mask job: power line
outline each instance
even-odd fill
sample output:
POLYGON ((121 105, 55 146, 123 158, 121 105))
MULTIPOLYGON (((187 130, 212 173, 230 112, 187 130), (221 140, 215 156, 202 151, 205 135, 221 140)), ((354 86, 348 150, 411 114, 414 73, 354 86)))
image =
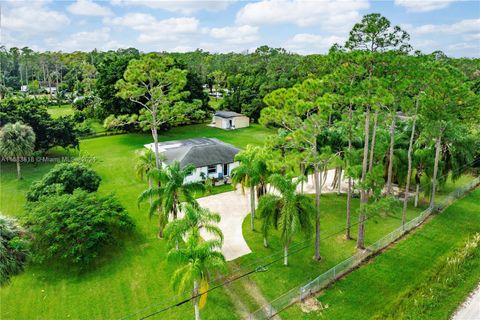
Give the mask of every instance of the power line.
MULTIPOLYGON (((254 269, 240 275, 232 279, 230 279, 222 283, 211 288, 204 292, 183 300, 175 304, 170 305, 140 318, 140 320, 146 319, 158 314, 179 306, 180 306, 201 296, 226 285, 245 277, 251 274, 258 272, 264 272, 265 268, 285 258, 283 256, 272 261, 259 266, 254 269)), ((313 243, 310 243, 292 252, 293 251, 288 251, 287 257, 295 254, 305 249, 310 247, 313 243)), ((336 232, 332 233, 325 237, 321 238, 323 241, 345 231, 347 229, 346 227, 336 232)), ((358 225, 361 222, 356 222, 350 226, 358 225)), ((368 217, 363 221, 363 222, 367 221, 368 217)))
MULTIPOLYGON (((217 289, 254 273, 261 272, 267 267, 284 258, 283 254, 282 256, 262 265, 258 266, 252 270, 214 286, 202 293, 183 300, 175 304, 172 304, 139 319, 146 319, 155 315, 180 306, 201 296, 202 295, 217 289)), ((248 265, 238 268, 232 272, 235 273, 257 263, 259 261, 264 261, 281 253, 283 251, 280 250, 275 253, 263 258, 256 260, 248 265)), ((295 254, 311 246, 314 243, 310 243, 294 251, 289 251, 287 257, 295 254)), ((149 306, 135 313, 122 318, 120 319, 126 319, 136 315, 144 311, 158 306, 159 304, 149 306)), ((331 234, 319 240, 325 240, 347 230, 347 226, 331 234)), ((471 162, 451 171, 454 172, 459 171, 475 163, 479 159, 476 159, 471 162)), ((290 249, 297 247, 307 242, 311 242, 311 238, 300 243, 293 245, 290 249)), ((221 276, 214 279, 211 283, 223 278, 228 276, 221 276)), ((350 228, 360 224, 360 221, 350 225, 350 228)), ((451 173, 447 173, 439 177, 447 177, 451 173)), ((361 222, 369 221, 369 217, 368 217, 361 222)), ((432 181, 425 185, 429 185, 433 183, 432 181)), ((168 301, 171 301, 175 299, 174 297, 168 301)))

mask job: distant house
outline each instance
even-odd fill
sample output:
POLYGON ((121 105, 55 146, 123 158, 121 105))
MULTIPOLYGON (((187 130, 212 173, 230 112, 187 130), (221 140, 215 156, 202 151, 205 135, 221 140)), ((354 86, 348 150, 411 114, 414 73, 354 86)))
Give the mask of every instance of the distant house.
MULTIPOLYGON (((193 139, 170 141, 158 144, 159 152, 164 155, 166 159, 162 164, 168 165, 175 161, 179 161, 182 168, 190 164, 194 165, 196 169, 190 176, 186 177, 185 182, 195 182, 204 180, 207 178, 212 178, 221 180, 225 180, 229 178, 232 169, 239 164, 233 160, 235 156, 240 150, 232 145, 213 138, 193 138, 193 139)), ((153 151, 155 150, 154 143, 145 145, 145 147, 153 151)))
POLYGON ((50 87, 46 86, 48 87, 43 87, 43 91, 44 89, 46 93, 56 94, 55 93, 57 92, 57 88, 55 87, 50 87))
POLYGON ((249 126, 250 121, 248 117, 238 113, 230 111, 217 111, 214 115, 212 125, 215 127, 227 130, 231 130, 236 129, 247 127, 249 126))

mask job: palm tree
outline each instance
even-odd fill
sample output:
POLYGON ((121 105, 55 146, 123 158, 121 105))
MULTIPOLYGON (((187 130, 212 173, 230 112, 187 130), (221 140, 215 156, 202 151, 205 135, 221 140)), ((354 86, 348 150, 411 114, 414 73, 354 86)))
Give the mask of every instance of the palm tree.
POLYGON ((31 155, 34 150, 35 140, 35 134, 30 126, 24 125, 17 121, 14 125, 10 123, 5 125, 0 131, 0 152, 1 156, 6 157, 12 157, 16 158, 17 170, 17 178, 21 180, 20 158, 31 155))
POLYGON ((184 218, 175 220, 169 223, 164 230, 166 238, 178 248, 179 243, 181 243, 192 229, 196 229, 199 230, 203 228, 210 233, 216 235, 219 241, 223 241, 223 234, 220 229, 216 224, 220 222, 220 215, 205 208, 185 202, 181 204, 181 210, 184 214, 184 218))
MULTIPOLYGON (((143 181, 144 176, 147 176, 148 184, 148 188, 151 189, 152 187, 152 177, 148 175, 149 171, 150 171, 156 167, 156 160, 154 152, 149 149, 144 149, 144 150, 137 152, 137 160, 134 169, 135 169, 135 173, 138 178, 143 181)), ((152 198, 150 195, 149 199, 150 207, 152 204, 152 198)), ((166 158, 161 154, 163 157, 162 162, 166 158)))
POLYGON ((268 176, 268 171, 266 163, 259 156, 260 149, 257 147, 248 147, 246 151, 241 152, 236 155, 235 160, 241 163, 231 171, 233 185, 241 184, 242 190, 244 192, 245 187, 250 187, 251 218, 251 229, 254 230, 255 207, 255 188, 258 187, 258 196, 260 197, 264 195, 266 190, 266 184, 268 176))
POLYGON ((262 197, 259 202, 258 211, 260 217, 264 219, 262 229, 265 240, 268 236, 268 232, 270 228, 280 229, 282 242, 284 249, 284 265, 288 266, 288 248, 292 241, 294 235, 301 232, 307 237, 311 235, 313 226, 311 222, 315 209, 311 199, 307 195, 296 193, 297 185, 301 182, 292 180, 291 177, 275 174, 270 177, 269 181, 272 186, 278 191, 280 195, 269 194, 262 197))
POLYGON ((158 211, 159 217, 159 237, 163 238, 163 229, 169 221, 170 214, 176 220, 179 210, 179 206, 181 202, 186 202, 196 206, 198 205, 194 197, 194 192, 203 192, 205 186, 198 182, 191 182, 185 183, 185 178, 190 175, 196 169, 192 164, 182 168, 178 160, 166 167, 162 169, 153 168, 147 175, 159 184, 146 190, 139 196, 138 200, 139 204, 148 198, 156 196, 158 198, 153 201, 150 207, 150 217, 154 212, 158 211))
POLYGON ((174 273, 172 277, 172 287, 179 293, 184 292, 187 287, 193 287, 193 291, 192 295, 194 303, 195 315, 195 320, 200 320, 200 310, 206 299, 206 292, 208 289, 208 282, 210 278, 210 273, 214 271, 226 271, 226 262, 223 254, 219 251, 223 242, 219 239, 203 241, 200 236, 198 228, 194 228, 189 231, 184 245, 178 249, 172 248, 168 254, 168 261, 180 264, 180 267, 174 273))

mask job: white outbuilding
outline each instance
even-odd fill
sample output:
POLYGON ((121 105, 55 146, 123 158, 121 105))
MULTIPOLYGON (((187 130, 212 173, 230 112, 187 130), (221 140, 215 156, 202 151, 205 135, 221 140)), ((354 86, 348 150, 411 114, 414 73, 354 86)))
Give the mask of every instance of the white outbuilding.
POLYGON ((246 116, 235 112, 229 111, 217 111, 214 115, 212 123, 212 126, 223 129, 227 130, 231 130, 248 127, 251 120, 246 116))

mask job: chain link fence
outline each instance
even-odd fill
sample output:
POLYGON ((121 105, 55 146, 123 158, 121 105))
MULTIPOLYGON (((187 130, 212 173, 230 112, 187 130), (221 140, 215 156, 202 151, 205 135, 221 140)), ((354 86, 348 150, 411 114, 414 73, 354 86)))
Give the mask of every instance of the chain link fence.
POLYGON ((369 257, 384 249, 407 233, 421 224, 433 213, 441 210, 449 205, 469 191, 473 189, 480 184, 480 176, 468 183, 452 192, 439 203, 423 211, 417 216, 403 225, 375 242, 362 251, 341 262, 330 269, 304 285, 297 286, 273 300, 268 304, 250 314, 249 320, 260 319, 269 319, 273 317, 281 311, 292 304, 303 300, 320 291, 358 266, 369 257))

